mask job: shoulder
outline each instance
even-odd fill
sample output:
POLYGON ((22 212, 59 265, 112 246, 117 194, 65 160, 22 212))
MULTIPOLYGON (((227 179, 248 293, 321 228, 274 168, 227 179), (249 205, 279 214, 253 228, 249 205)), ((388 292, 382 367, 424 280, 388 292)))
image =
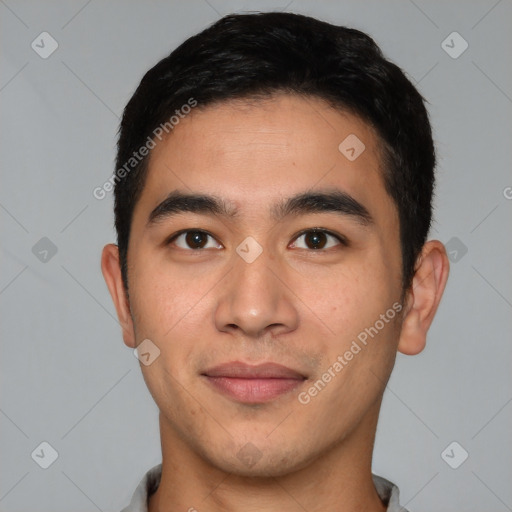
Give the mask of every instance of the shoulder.
POLYGON ((158 464, 146 472, 133 494, 130 504, 120 512, 148 512, 148 499, 150 495, 154 493, 160 484, 162 468, 162 464, 158 464))

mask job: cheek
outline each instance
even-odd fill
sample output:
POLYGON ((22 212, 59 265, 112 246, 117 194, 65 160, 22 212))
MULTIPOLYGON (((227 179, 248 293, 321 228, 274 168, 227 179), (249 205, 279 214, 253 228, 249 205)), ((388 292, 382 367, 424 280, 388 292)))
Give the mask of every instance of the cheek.
MULTIPOLYGON (((199 347, 205 347, 204 340, 211 339, 213 321, 214 299, 216 287, 224 274, 192 265, 191 268, 178 270, 165 261, 152 261, 134 273, 131 304, 137 342, 149 338, 160 350, 159 362, 161 367, 156 367, 150 377, 154 385, 161 386, 157 380, 167 381, 170 390, 175 378, 185 386, 193 372, 190 361, 195 361, 199 347), (159 372, 158 380, 154 375, 159 372)), ((152 371, 150 366, 142 370, 152 371)), ((150 261, 149 256, 145 261, 150 261)))
POLYGON ((331 335, 341 343, 356 336, 364 328, 374 324, 385 311, 392 306, 398 293, 393 284, 391 275, 382 260, 375 255, 369 254, 354 259, 350 264, 316 269, 314 276, 304 271, 294 275, 293 289, 297 296, 329 329, 331 335))
POLYGON ((160 339, 165 339, 175 331, 179 331, 182 324, 194 316, 201 307, 202 298, 206 297, 209 291, 214 285, 216 277, 211 273, 203 271, 199 272, 199 267, 192 265, 185 269, 179 269, 172 267, 165 257, 156 257, 150 254, 143 255, 134 262, 133 278, 130 284, 132 312, 135 318, 136 329, 141 336, 154 337, 160 339), (142 261, 148 262, 142 265, 142 261))

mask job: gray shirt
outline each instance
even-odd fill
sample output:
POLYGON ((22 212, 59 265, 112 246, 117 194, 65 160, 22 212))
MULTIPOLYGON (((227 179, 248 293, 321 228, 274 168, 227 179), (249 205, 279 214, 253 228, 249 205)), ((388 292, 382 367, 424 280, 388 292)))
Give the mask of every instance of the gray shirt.
MULTIPOLYGON (((150 469, 145 475, 136 489, 129 505, 120 512, 148 512, 148 499, 150 495, 156 491, 160 483, 162 467, 162 463, 150 469)), ((377 475, 372 475, 377 492, 382 500, 388 507, 386 512, 408 512, 406 509, 401 507, 399 503, 399 489, 391 482, 377 475)))

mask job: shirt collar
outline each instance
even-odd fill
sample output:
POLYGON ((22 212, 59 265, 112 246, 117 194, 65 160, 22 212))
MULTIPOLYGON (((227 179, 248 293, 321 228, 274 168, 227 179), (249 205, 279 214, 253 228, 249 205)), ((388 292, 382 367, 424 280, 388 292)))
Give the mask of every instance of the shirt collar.
MULTIPOLYGON (((134 492, 130 505, 120 512, 148 512, 148 499, 157 489, 161 480, 162 464, 158 464, 149 470, 145 475, 134 492)), ((397 486, 384 478, 377 475, 372 475, 373 481, 377 492, 382 501, 387 504, 387 512, 408 512, 405 508, 401 507, 399 501, 399 490, 397 486)))

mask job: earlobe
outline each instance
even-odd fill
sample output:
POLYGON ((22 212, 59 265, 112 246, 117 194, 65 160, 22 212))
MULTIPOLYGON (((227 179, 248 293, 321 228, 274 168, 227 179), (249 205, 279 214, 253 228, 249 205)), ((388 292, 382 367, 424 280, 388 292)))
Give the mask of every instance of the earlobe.
POLYGON ((444 291, 449 273, 449 262, 444 245, 440 241, 432 240, 425 244, 419 257, 412 285, 407 294, 407 301, 397 350, 406 355, 416 355, 425 348, 427 332, 431 325, 444 291))
POLYGON ((121 326, 124 342, 129 347, 135 348, 135 333, 128 300, 122 279, 118 247, 113 244, 108 244, 103 249, 101 261, 101 267, 103 275, 116 309, 118 318, 121 326))

